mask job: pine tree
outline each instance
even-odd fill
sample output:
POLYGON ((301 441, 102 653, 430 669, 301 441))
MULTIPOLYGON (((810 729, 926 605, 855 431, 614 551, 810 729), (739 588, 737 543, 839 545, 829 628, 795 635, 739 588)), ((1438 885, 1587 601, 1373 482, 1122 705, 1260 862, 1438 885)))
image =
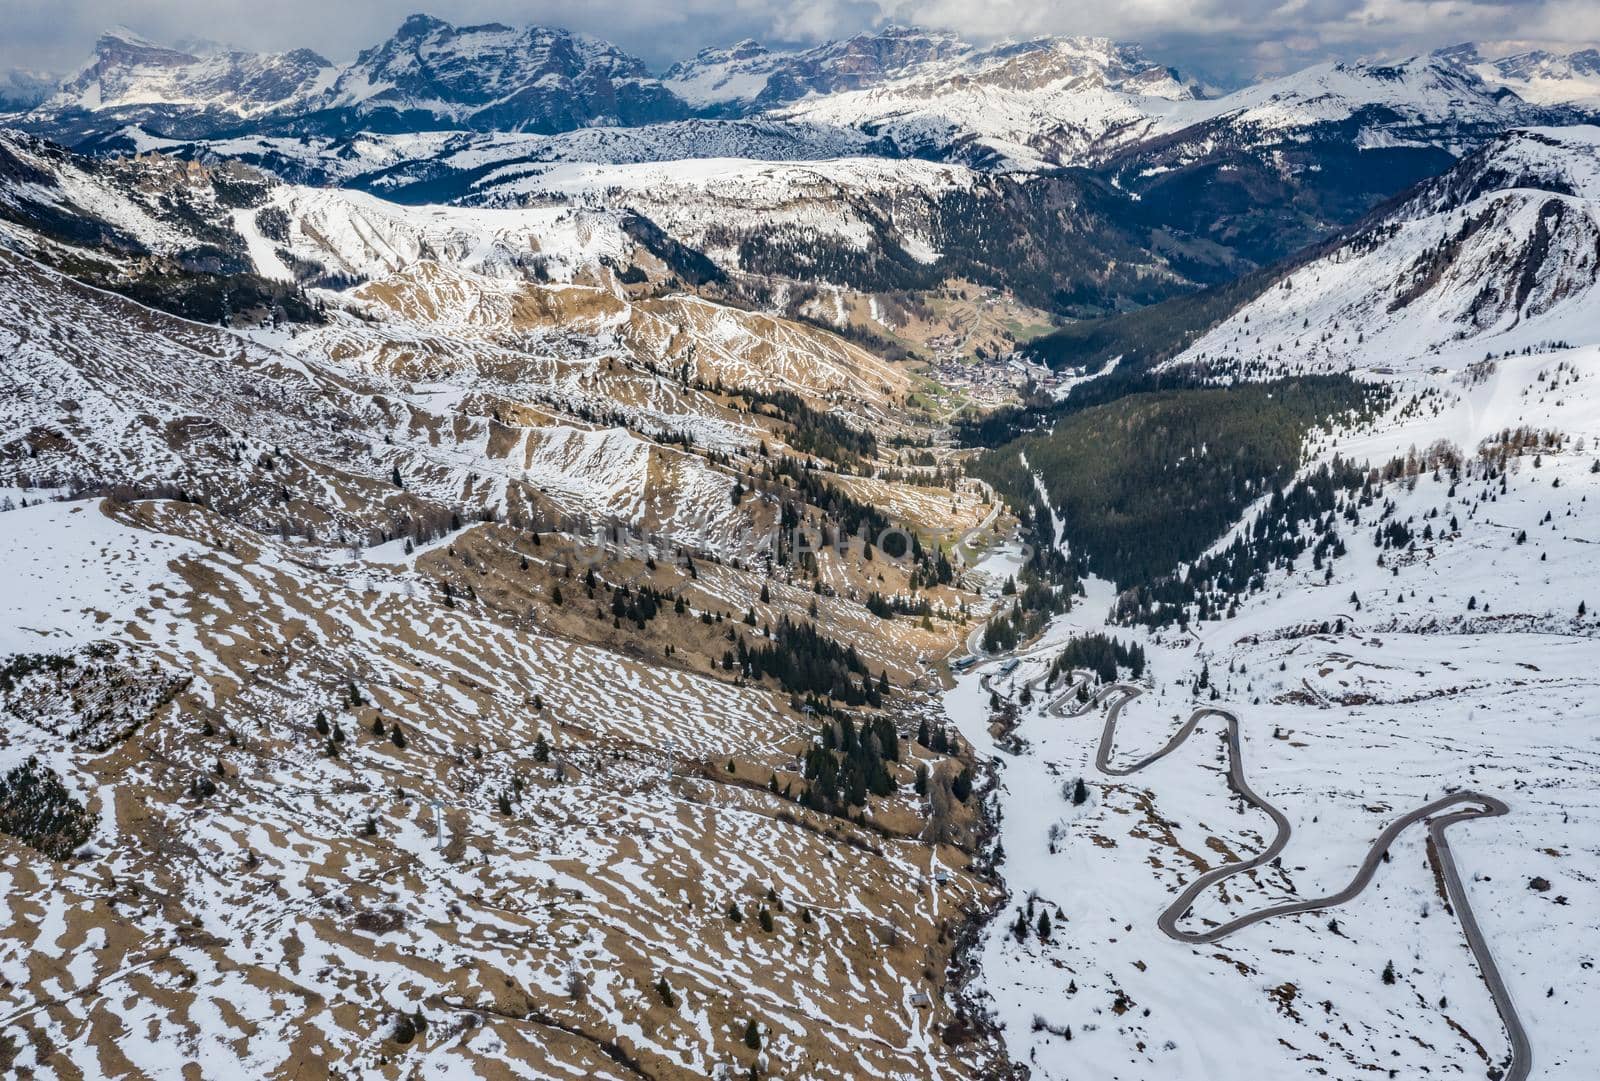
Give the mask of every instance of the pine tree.
POLYGON ((1382 980, 1385 985, 1393 985, 1396 981, 1396 975, 1392 960, 1387 962, 1382 974, 1382 980))
POLYGON ((664 975, 658 979, 655 988, 656 992, 662 1003, 669 1008, 674 1008, 676 1004, 676 998, 664 975))
POLYGON ((964 803, 971 796, 973 779, 971 768, 963 768, 951 784, 951 792, 958 800, 964 803))
POLYGON ((763 907, 759 912, 758 919, 762 930, 768 933, 773 932, 775 926, 773 918, 769 910, 763 907))
POLYGON ((1051 934, 1051 923, 1048 912, 1041 911, 1037 925, 1037 932, 1038 938, 1042 941, 1049 941, 1051 934))
POLYGON ((1072 798, 1074 805, 1081 805, 1088 800, 1088 792, 1084 780, 1080 776, 1076 781, 1073 792, 1072 798))
POLYGON ((759 1050, 761 1046, 761 1039, 760 1030, 757 1021, 752 1018, 748 1023, 744 1035, 744 1042, 747 1047, 753 1050, 759 1050))

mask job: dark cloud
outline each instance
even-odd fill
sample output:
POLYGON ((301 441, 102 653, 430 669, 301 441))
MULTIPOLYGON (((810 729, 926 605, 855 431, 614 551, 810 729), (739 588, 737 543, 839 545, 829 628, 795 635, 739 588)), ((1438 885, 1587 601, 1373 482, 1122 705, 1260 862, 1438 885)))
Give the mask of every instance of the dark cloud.
POLYGON ((1227 80, 1284 70, 1329 57, 1405 54, 1469 39, 1575 49, 1600 37, 1600 6, 1588 0, 1126 0, 1112 5, 1069 5, 1043 0, 655 0, 591 0, 584 4, 530 0, 377 0, 345 3, 313 0, 6 0, 0 43, 0 67, 66 72, 87 57, 100 30, 120 23, 162 43, 201 38, 262 50, 309 46, 338 61, 389 35, 405 16, 419 9, 460 24, 495 21, 519 25, 540 21, 596 34, 662 66, 702 48, 751 36, 776 44, 810 43, 894 22, 946 27, 976 40, 1050 33, 1086 33, 1144 42, 1158 59, 1227 80))

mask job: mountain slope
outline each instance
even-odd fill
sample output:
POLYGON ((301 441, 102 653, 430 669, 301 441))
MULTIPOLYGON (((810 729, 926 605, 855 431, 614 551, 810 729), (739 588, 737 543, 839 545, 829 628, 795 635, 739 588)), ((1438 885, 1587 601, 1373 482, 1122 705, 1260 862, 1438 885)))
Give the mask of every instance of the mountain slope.
POLYGON ((387 41, 362 51, 353 62, 336 67, 306 48, 283 54, 220 53, 202 56, 154 44, 125 29, 109 31, 98 40, 94 58, 29 116, 33 129, 73 142, 135 123, 163 135, 191 138, 241 133, 346 134, 362 130, 407 132, 448 128, 549 133, 606 123, 629 125, 676 119, 689 115, 688 107, 646 72, 643 63, 604 42, 558 29, 539 27, 516 29, 498 24, 458 27, 428 15, 409 17, 387 41))
POLYGON ((33 112, 54 135, 133 123, 153 124, 173 131, 206 132, 237 126, 246 121, 305 107, 328 87, 337 72, 331 63, 307 48, 274 55, 224 51, 203 56, 155 44, 122 27, 103 33, 96 43, 93 57, 33 112))
POLYGON ((1081 558, 1168 478, 1215 472, 1240 486, 1237 519, 1214 535, 1190 531, 1210 492, 1194 484, 1173 494, 1160 530, 1198 542, 1172 566, 1142 569, 1126 592, 1090 577, 1083 600, 1005 661, 978 665, 945 700, 948 712, 991 761, 1012 908, 985 933, 980 987, 1015 1059, 1029 1058, 1040 1078, 1213 1076, 1219 1067, 1283 1079, 1480 1069, 1492 1076, 1586 1078, 1595 1049, 1593 985, 1577 975, 1600 943, 1593 896, 1600 864, 1600 818, 1589 796, 1600 627, 1589 591, 1600 509, 1600 324, 1593 315, 1600 264, 1600 130, 1572 127, 1507 133, 1283 273, 1267 275, 1168 370, 1211 385, 1128 397, 1066 417, 1054 431, 1067 436, 1102 417, 1126 421, 1063 450, 1006 462, 1024 499, 1038 498, 1041 544, 1081 558), (1281 434, 1268 413, 1316 382, 1299 373, 1351 368, 1376 407, 1336 413, 1289 443, 1276 479, 1251 459, 1281 434), (1235 411, 1194 431, 1179 412, 1128 451, 1142 414, 1183 401, 1235 411), (1124 470, 1152 479, 1130 500, 1084 479, 1124 470), (1481 802, 1493 813, 1468 822, 1433 802, 1445 798, 1481 802), (1430 804, 1433 830, 1390 828, 1430 804), (1083 513, 1083 489, 1111 506, 1083 513))
POLYGON ((689 60, 672 65, 662 76, 664 84, 692 107, 718 112, 739 113, 761 110, 812 95, 826 95, 870 86, 898 76, 921 65, 970 53, 973 48, 951 34, 912 27, 891 27, 793 52, 772 51, 749 38, 724 48, 707 48, 689 60))
POLYGON ((1103 142, 1129 138, 1149 128, 1152 118, 1178 102, 1194 98, 1196 92, 1169 70, 1150 63, 1138 48, 1101 38, 1050 38, 1001 45, 918 66, 907 74, 871 88, 799 103, 781 116, 854 128, 891 139, 902 155, 938 157, 1003 168, 1040 168, 1083 161, 1103 142))
POLYGON ((1321 65, 1211 101, 1183 104, 1164 115, 1150 137, 1117 150, 1097 169, 1120 189, 1133 195, 1144 212, 1165 215, 1168 226, 1224 242, 1262 264, 1280 258, 1356 220, 1385 199, 1447 168, 1451 161, 1507 129, 1521 125, 1564 121, 1565 117, 1493 90, 1476 76, 1440 57, 1423 57, 1392 64, 1368 63, 1321 65))
POLYGON ((1474 44, 1465 44, 1441 50, 1440 54, 1467 68, 1492 85, 1505 87, 1527 101, 1548 105, 1574 105, 1590 111, 1600 110, 1600 51, 1589 49, 1563 54, 1537 50, 1494 58, 1485 58, 1474 44))
MULTIPOLYGON (((497 23, 459 28, 430 16, 410 16, 387 42, 362 52, 313 107, 333 114, 354 113, 354 123, 373 130, 414 130, 418 123, 484 130, 554 132, 596 125, 629 125, 681 118, 685 113, 681 102, 649 76, 642 62, 603 42, 563 30, 535 26, 517 30, 497 23)), ((298 122, 300 127, 326 127, 328 122, 314 117, 298 122)))
MULTIPOLYGON (((848 425, 863 413, 902 425, 893 370, 826 334, 679 296, 631 306, 599 287, 553 286, 432 261, 386 245, 402 262, 344 297, 322 327, 237 333, 143 308, 0 249, 0 471, 5 557, 21 576, 3 603, 0 861, 12 885, 0 959, 9 987, 0 1051, 19 1070, 163 1076, 175 1041, 264 1078, 327 1070, 485 1072, 509 1060, 532 1072, 687 1078, 754 1061, 747 1030, 796 1077, 977 1077, 996 1067, 997 1045, 968 1018, 947 972, 963 923, 992 903, 988 885, 968 870, 974 812, 949 794, 962 761, 915 745, 896 695, 961 634, 955 614, 972 596, 930 576, 931 559, 897 561, 846 535, 890 520, 842 495, 823 456, 780 457, 812 399, 877 467, 872 438, 848 425), (873 793, 820 782, 803 765, 819 720, 799 695, 825 709, 837 694, 875 720, 873 793), (658 410, 665 432, 586 419, 566 388, 616 412, 658 410), (828 659, 807 670, 733 660, 805 648, 802 619, 828 659), (868 590, 929 600, 926 618, 886 618, 862 604, 868 590), (67 847, 34 829, 32 786, 44 786, 67 847), (676 437, 710 418, 740 436, 714 446, 676 437), (777 532, 784 519, 827 534, 817 548, 777 532), (828 1050, 841 1040, 864 1048, 846 1063, 828 1050)), ((973 492, 878 479, 934 546, 987 516, 973 492)))
POLYGON ((1551 340, 1591 341, 1599 329, 1592 314, 1600 275, 1600 128, 1578 126, 1513 132, 1501 137, 1356 232, 1329 254, 1299 268, 1195 343, 1177 362, 1238 363, 1270 370, 1406 369, 1441 364, 1459 368, 1487 353, 1515 352, 1551 340))
MULTIPOLYGON (((1054 207, 1094 204, 1095 223, 1075 222, 1066 234, 1106 233, 1087 273, 1072 254, 1052 236, 1043 259, 1024 255, 1025 273, 1007 274, 1017 255, 951 268, 983 287, 1012 291, 1029 307, 1077 315, 1124 308, 1275 261, 1339 228, 1506 129, 1571 121, 1573 108, 1529 104, 1446 53, 1400 61, 1326 64, 1214 98, 1133 46, 1098 38, 1042 38, 977 48, 944 34, 897 27, 798 52, 773 52, 749 42, 708 52, 656 79, 640 62, 605 43, 551 28, 463 27, 420 15, 348 66, 314 76, 315 88, 276 101, 248 96, 238 56, 194 58, 146 44, 122 44, 102 81, 69 89, 19 122, 97 154, 162 151, 208 162, 236 158, 300 183, 356 186, 403 202, 485 202, 574 197, 571 181, 543 182, 557 163, 626 165, 735 158, 788 163, 847 157, 929 158, 1003 176, 996 228, 1013 236, 1053 232, 1054 207), (194 100, 219 63, 217 105, 194 100), (104 107, 99 85, 136 88, 104 107)), ((931 288, 924 271, 888 252, 867 269, 768 223, 761 205, 736 206, 719 196, 725 250, 742 245, 739 263, 791 278, 794 244, 829 283, 864 291, 931 288)), ((796 188, 817 175, 808 163, 788 182, 796 188)), ((914 202, 949 202, 937 185, 914 202)), ((287 60, 260 57, 249 63, 275 70, 287 60)))

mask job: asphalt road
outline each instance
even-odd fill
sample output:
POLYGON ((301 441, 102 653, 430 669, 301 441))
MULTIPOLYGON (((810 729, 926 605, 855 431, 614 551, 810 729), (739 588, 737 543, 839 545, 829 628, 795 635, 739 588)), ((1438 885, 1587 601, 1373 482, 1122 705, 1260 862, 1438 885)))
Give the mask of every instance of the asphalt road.
POLYGON ((1096 767, 1108 776, 1126 778, 1170 754, 1185 742, 1204 718, 1216 717, 1226 721, 1230 785, 1248 803, 1270 816, 1277 830, 1272 842, 1257 855, 1207 871, 1189 884, 1157 919, 1158 927, 1172 939, 1192 944, 1214 943, 1256 923, 1279 916, 1307 913, 1347 903, 1367 888, 1394 839, 1414 824, 1425 822, 1449 901, 1507 1031, 1511 1057, 1501 1081, 1526 1081, 1532 1066, 1531 1046, 1512 999, 1472 911, 1469 898, 1458 873, 1446 832, 1454 824, 1508 813, 1509 807, 1498 798, 1466 790, 1442 796, 1395 819, 1376 838, 1353 877, 1343 888, 1326 896, 1276 904, 1201 931, 1187 931, 1178 926, 1202 892, 1224 879, 1253 870, 1274 860, 1286 847, 1293 831, 1286 816, 1249 785, 1244 769, 1238 716, 1229 710, 1213 707, 1198 708, 1163 747, 1127 766, 1112 763, 1117 724, 1123 707, 1143 693, 1138 687, 1119 683, 1104 688, 1086 703, 1075 703, 1076 681, 1045 708, 1053 716, 1080 716, 1116 696, 1107 713, 1096 756, 1096 767))

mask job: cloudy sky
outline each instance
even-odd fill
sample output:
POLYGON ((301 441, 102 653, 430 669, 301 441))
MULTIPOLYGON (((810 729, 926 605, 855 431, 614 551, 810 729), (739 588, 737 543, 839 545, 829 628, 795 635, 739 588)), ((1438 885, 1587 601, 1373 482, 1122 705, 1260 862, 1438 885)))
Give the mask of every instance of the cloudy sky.
POLYGON ((1467 40, 1569 50, 1600 41, 1600 4, 1592 0, 1127 0, 1084 4, 1052 0, 804 0, 519 0, 0 0, 0 67, 62 73, 79 65, 101 29, 122 23, 161 43, 201 37, 259 51, 308 45, 334 60, 350 59, 359 49, 387 37, 407 14, 421 10, 455 22, 552 23, 602 36, 660 66, 700 49, 750 36, 772 43, 810 43, 896 22, 949 28, 976 40, 1049 33, 1090 33, 1143 42, 1159 60, 1225 80, 1278 72, 1330 57, 1407 54, 1467 40))

